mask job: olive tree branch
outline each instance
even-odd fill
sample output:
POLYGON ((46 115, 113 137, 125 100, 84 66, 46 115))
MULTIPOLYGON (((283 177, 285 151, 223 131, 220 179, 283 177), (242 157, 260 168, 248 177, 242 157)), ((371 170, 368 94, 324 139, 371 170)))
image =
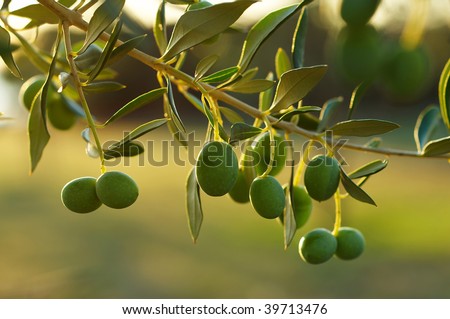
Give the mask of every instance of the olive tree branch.
MULTIPOLYGON (((167 74, 183 82, 191 88, 195 90, 204 90, 208 91, 210 96, 227 104, 257 119, 263 120, 265 116, 263 112, 246 103, 211 85, 196 82, 193 77, 137 49, 134 49, 127 54, 131 57, 141 62, 156 71, 167 74)), ((419 158, 433 158, 450 159, 450 154, 433 156, 424 156, 418 152, 405 150, 385 148, 374 148, 363 145, 350 143, 345 140, 338 140, 336 145, 341 146, 346 149, 390 156, 389 155, 419 158)), ((80 13, 70 10, 54 0, 36 0, 41 4, 48 8, 58 16, 62 20, 84 31, 88 29, 88 23, 84 21, 80 13)), ((278 119, 272 116, 267 116, 268 121, 275 127, 284 131, 301 135, 309 139, 331 143, 330 139, 324 138, 322 133, 307 130, 299 127, 293 123, 285 121, 278 122, 278 119)), ((108 41, 110 35, 105 32, 100 35, 101 40, 108 41)), ((122 44, 121 40, 117 42, 116 46, 122 44)))

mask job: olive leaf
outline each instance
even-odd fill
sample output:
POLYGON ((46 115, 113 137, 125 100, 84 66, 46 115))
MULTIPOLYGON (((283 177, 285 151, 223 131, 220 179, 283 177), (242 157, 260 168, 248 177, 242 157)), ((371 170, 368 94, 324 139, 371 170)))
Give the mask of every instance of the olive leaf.
POLYGON ((165 1, 170 3, 172 4, 179 5, 192 4, 200 1, 198 0, 165 0, 165 1))
MULTIPOLYGON (((215 122, 214 117, 210 109, 210 105, 207 98, 204 97, 206 96, 202 96, 202 103, 201 101, 202 107, 202 113, 205 114, 209 122, 211 127, 215 129, 215 122)), ((219 129, 219 134, 221 138, 225 141, 229 139, 228 135, 221 124, 217 122, 217 125, 219 129)))
POLYGON ((377 173, 386 168, 388 164, 388 160, 376 160, 366 164, 359 168, 349 174, 348 173, 348 177, 352 179, 356 179, 369 176, 377 173))
POLYGON ((180 132, 186 133, 186 129, 179 115, 175 102, 173 94, 173 91, 170 79, 169 77, 166 77, 167 89, 167 95, 170 108, 170 117, 173 123, 174 123, 180 132))
MULTIPOLYGON (((268 110, 272 103, 275 91, 275 87, 272 86, 271 88, 267 90, 260 93, 259 96, 259 110, 263 112, 267 110, 268 110)), ((273 81, 274 79, 274 74, 271 72, 269 72, 266 78, 266 80, 273 81)))
POLYGON ((424 147, 422 153, 423 156, 436 156, 446 154, 450 152, 450 136, 449 136, 434 140, 433 140, 427 143, 424 147))
POLYGON ((0 55, 10 72, 16 77, 21 79, 22 77, 21 73, 16 64, 12 55, 12 47, 10 41, 10 36, 9 32, 0 26, 0 55))
MULTIPOLYGON (((285 200, 286 204, 283 213, 284 247, 285 251, 288 248, 294 237, 297 229, 297 227, 293 207, 294 206, 293 199, 294 199, 293 192, 295 171, 294 170, 294 165, 291 165, 291 169, 289 185, 285 189, 285 196, 286 194, 285 200)), ((289 141, 289 147, 292 153, 293 149, 292 141, 289 141)))
POLYGON ((269 109, 271 113, 275 113, 285 109, 303 99, 311 89, 315 87, 322 78, 327 70, 327 66, 323 65, 302 68, 298 69, 294 69, 286 72, 282 75, 278 84, 273 102, 269 109))
POLYGON ((73 5, 77 0, 59 0, 58 2, 63 5, 67 7, 69 7, 73 5))
POLYGON ((272 88, 276 82, 272 81, 263 79, 247 80, 243 79, 226 88, 229 91, 240 93, 250 94, 255 93, 259 93, 267 90, 272 88))
POLYGON ((89 93, 102 93, 109 92, 118 91, 125 88, 126 86, 118 82, 112 81, 99 81, 97 82, 92 82, 88 84, 82 86, 84 92, 89 93))
POLYGON ((231 109, 226 107, 219 107, 219 109, 221 113, 229 122, 234 123, 242 122, 244 121, 243 119, 238 113, 231 109))
POLYGON ((440 108, 442 117, 448 129, 450 130, 450 58, 446 64, 441 74, 438 89, 440 108))
POLYGON ((319 118, 319 123, 317 129, 318 133, 323 131, 327 128, 330 121, 338 108, 342 103, 344 98, 340 97, 336 97, 336 98, 331 99, 324 103, 319 118))
POLYGON ((389 121, 372 119, 354 119, 356 120, 351 120, 340 122, 331 127, 330 130, 332 130, 335 135, 348 136, 353 136, 364 137, 386 133, 401 127, 397 124, 389 121))
POLYGON ((11 0, 3 0, 3 3, 1 7, 1 10, 8 10, 9 5, 11 2, 11 0))
POLYGON ((278 119, 277 121, 272 124, 275 125, 280 122, 289 120, 295 115, 311 112, 317 111, 321 111, 321 108, 317 106, 302 106, 302 107, 295 109, 290 110, 279 114, 282 114, 278 119))
POLYGON ((111 55, 107 61, 106 66, 108 66, 118 61, 125 56, 131 51, 137 47, 144 39, 148 35, 144 34, 131 39, 126 41, 120 45, 115 48, 114 49, 111 54, 111 55))
POLYGON ((352 96, 350 101, 348 114, 347 119, 350 120, 354 111, 359 104, 361 100, 371 83, 370 81, 365 81, 356 87, 352 93, 352 96))
POLYGON ((430 141, 433 134, 441 123, 441 114, 439 109, 436 105, 431 105, 423 110, 420 114, 417 120, 414 131, 414 136, 418 152, 421 152, 426 144, 430 141))
POLYGON ((218 61, 219 57, 218 55, 210 55, 200 60, 196 67, 194 78, 195 76, 195 81, 197 81, 203 77, 217 61, 218 61))
POLYGON ((167 32, 165 14, 165 7, 166 1, 161 1, 161 3, 159 7, 157 12, 156 17, 153 28, 153 32, 155 41, 160 52, 160 55, 164 53, 167 47, 167 32))
POLYGON ((85 40, 81 49, 76 54, 80 54, 84 52, 89 46, 91 44, 98 39, 98 38, 120 14, 125 3, 125 0, 108 0, 99 6, 95 11, 89 23, 87 31, 85 40))
POLYGON ((129 133, 120 141, 117 144, 117 146, 120 146, 126 143, 128 143, 140 137, 145 134, 154 130, 166 124, 168 120, 165 118, 161 118, 163 119, 157 119, 143 124, 139 126, 134 129, 129 133))
POLYGON ((255 127, 242 122, 240 123, 236 123, 231 126, 231 130, 230 134, 229 143, 233 145, 242 140, 245 140, 259 134, 263 131, 261 128, 255 127))
POLYGON ((104 158, 104 159, 108 160, 113 159, 119 157, 131 157, 136 156, 144 152, 144 148, 140 143, 132 142, 128 142, 123 144, 118 145, 118 144, 114 145, 114 144, 110 147, 106 149, 103 150, 104 158))
POLYGON ((292 56, 292 60, 294 68, 300 68, 304 66, 304 60, 305 44, 307 29, 308 17, 307 8, 303 7, 300 14, 294 34, 292 44, 291 54, 292 56))
POLYGON ((378 137, 374 137, 365 144, 364 143, 364 147, 369 148, 377 148, 381 145, 382 139, 378 137))
POLYGON ((351 178, 347 176, 347 174, 341 169, 341 181, 343 186, 350 196, 359 201, 367 203, 372 205, 377 206, 373 199, 363 190, 351 180, 351 178))
POLYGON ((299 4, 291 5, 280 9, 270 13, 257 22, 250 30, 247 35, 244 43, 238 65, 241 71, 245 70, 248 66, 261 45, 280 25, 301 8, 313 0, 305 0, 299 4))
POLYGON ((238 19, 248 7, 258 1, 254 0, 242 0, 237 2, 222 3, 205 8, 201 10, 194 10, 185 12, 178 20, 175 25, 170 39, 165 52, 160 59, 167 61, 182 52, 224 31, 238 19))
POLYGON ((228 80, 233 76, 239 71, 239 67, 234 66, 234 67, 227 68, 216 72, 212 74, 201 79, 202 82, 207 83, 218 83, 223 82, 228 80))
POLYGON ((290 58, 284 49, 280 48, 277 51, 275 58, 275 66, 276 74, 278 79, 281 78, 282 74, 292 69, 292 66, 290 58))
POLYGON ((185 133, 179 130, 177 126, 174 123, 171 114, 172 111, 170 106, 167 94, 164 94, 163 99, 163 105, 165 116, 168 120, 167 125, 169 131, 176 140, 183 146, 187 148, 188 144, 187 143, 187 138, 185 133))
POLYGON ((59 22, 59 18, 48 8, 40 4, 32 4, 13 11, 9 13, 16 16, 18 16, 32 20, 28 26, 27 24, 27 28, 38 26, 46 23, 51 24, 56 24, 59 22))
POLYGON ((102 126, 105 126, 130 113, 150 103, 163 96, 167 92, 167 88, 158 88, 140 95, 129 102, 122 107, 109 118, 102 126))
POLYGON ((197 181, 194 166, 189 173, 186 184, 186 206, 187 210, 188 224, 191 236, 194 243, 195 243, 199 235, 200 230, 203 219, 203 214, 200 195, 200 188, 197 181))

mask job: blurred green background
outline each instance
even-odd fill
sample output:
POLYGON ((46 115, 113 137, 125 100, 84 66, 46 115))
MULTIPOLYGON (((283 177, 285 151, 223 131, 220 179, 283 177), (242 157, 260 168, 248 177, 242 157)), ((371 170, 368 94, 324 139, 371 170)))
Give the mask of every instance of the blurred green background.
MULTIPOLYGON (((236 204, 227 196, 220 198, 202 197, 205 216, 198 242, 193 244, 190 237, 185 210, 185 180, 190 167, 177 165, 173 162, 173 148, 166 154, 161 144, 172 139, 164 128, 142 138, 142 142, 154 141, 154 145, 141 156, 108 168, 123 171, 131 175, 140 186, 140 198, 131 208, 115 210, 104 207, 89 215, 73 214, 63 207, 59 198, 61 189, 69 180, 82 176, 99 176, 99 162, 84 155, 85 142, 80 138, 83 122, 67 132, 51 130, 52 138, 36 172, 29 177, 25 110, 18 107, 17 96, 20 85, 4 74, 1 83, 3 105, 0 110, 16 120, 2 123, 0 143, 3 154, 0 160, 0 297, 7 298, 450 298, 450 236, 449 163, 445 160, 392 157, 387 169, 370 179, 364 188, 378 204, 376 208, 347 198, 343 203, 343 224, 360 229, 366 237, 367 249, 358 260, 347 262, 333 259, 325 264, 316 266, 305 264, 298 255, 297 248, 301 235, 316 227, 333 228, 334 211, 333 202, 315 203, 312 218, 298 233, 287 251, 283 250, 283 231, 277 221, 261 219, 249 205, 236 204), (158 167, 149 165, 147 155, 158 161, 168 155, 169 165, 158 167)), ((424 39, 430 62, 426 83, 414 100, 408 101, 385 92, 380 79, 368 91, 355 117, 376 117, 401 123, 402 128, 386 136, 382 146, 414 150, 413 129, 418 114, 428 105, 437 102, 436 86, 439 73, 449 55, 448 24, 429 25, 424 39)), ((333 23, 333 8, 315 6, 311 13, 312 20, 307 42, 306 65, 328 63, 331 69, 322 83, 307 97, 307 104, 320 105, 330 98, 342 94, 347 104, 355 83, 339 74, 333 44, 343 23, 333 23)), ((122 82, 128 86, 125 93, 89 97, 98 118, 103 119, 136 94, 156 85, 148 82, 153 73, 143 74, 141 65, 128 59, 118 66, 122 82)), ((218 51, 230 59, 221 61, 221 68, 236 62, 243 36, 232 32, 215 45, 199 47, 189 55, 187 70, 193 69, 200 56, 218 51)), ((254 63, 261 66, 260 78, 273 68, 273 56, 279 47, 290 48, 290 37, 296 21, 292 18, 272 39, 264 44, 254 63)), ((100 133, 103 141, 120 138, 124 132, 162 113, 161 105, 141 110, 135 118, 129 117, 113 129, 100 133)), ((386 39, 398 39, 403 19, 387 21, 398 28, 388 29, 381 16, 374 20, 386 39)), ((344 156, 352 169, 372 160, 385 157, 346 151, 344 156)), ((204 122, 194 120, 181 98, 176 97, 181 114, 187 121, 189 130, 204 131, 204 122)), ((289 179, 286 169, 279 179, 284 183, 289 179)), ((145 49, 156 55, 156 48, 149 43, 145 49)), ((25 75, 32 76, 32 69, 23 68, 25 75)), ((296 139, 297 148, 305 141, 296 139)), ((182 158, 190 156, 181 150, 182 158)), ((247 100, 255 104, 254 97, 247 100)))

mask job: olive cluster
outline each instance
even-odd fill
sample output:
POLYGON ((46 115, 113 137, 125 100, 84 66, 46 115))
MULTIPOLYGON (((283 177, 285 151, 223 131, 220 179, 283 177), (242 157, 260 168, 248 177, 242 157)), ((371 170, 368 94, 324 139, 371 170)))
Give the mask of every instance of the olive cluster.
MULTIPOLYGON (((211 196, 222 196, 228 193, 232 199, 240 204, 250 202, 254 210, 262 217, 268 219, 278 219, 283 225, 288 185, 282 186, 275 177, 284 167, 286 162, 287 144, 281 136, 274 134, 272 138, 269 133, 265 132, 254 139, 250 145, 251 159, 240 163, 231 145, 221 141, 212 141, 205 144, 197 157, 195 172, 198 184, 205 193, 211 196), (271 151, 271 144, 275 145, 271 151)), ((292 209, 297 229, 305 225, 311 214, 313 206, 312 200, 323 201, 332 197, 337 191, 340 181, 340 164, 334 157, 323 155, 318 155, 311 159, 304 170, 304 185, 293 185, 290 191, 292 209)), ((313 264, 323 263, 335 255, 344 260, 357 258, 364 250, 364 238, 360 232, 352 228, 340 227, 336 234, 322 228, 314 230, 307 234, 300 240, 299 249, 300 255, 304 261, 313 264)))
POLYGON ((138 187, 135 181, 128 175, 122 172, 116 171, 112 171, 102 174, 99 178, 89 177, 81 177, 68 182, 63 188, 61 192, 61 198, 65 207, 74 212, 82 214, 91 212, 96 210, 103 204, 111 208, 120 209, 128 207, 136 201, 139 193, 138 187))

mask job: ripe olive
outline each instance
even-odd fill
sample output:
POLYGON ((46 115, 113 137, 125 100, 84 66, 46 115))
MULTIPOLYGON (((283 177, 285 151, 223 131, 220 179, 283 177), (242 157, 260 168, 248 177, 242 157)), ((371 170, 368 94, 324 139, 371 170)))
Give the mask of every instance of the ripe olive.
MULTIPOLYGON (((259 175, 263 174, 266 170, 270 162, 271 154, 271 144, 269 131, 265 133, 260 135, 253 141, 252 146, 252 154, 254 161, 256 172, 259 175)), ((281 172, 285 165, 287 154, 287 145, 282 136, 276 134, 274 140, 275 151, 272 166, 272 170, 270 171, 270 175, 274 176, 281 172)))
POLYGON ((239 167, 236 155, 232 147, 227 143, 217 141, 213 141, 204 145, 197 158, 196 169, 196 175, 198 183, 204 192, 211 196, 222 196, 228 193, 234 186, 238 177, 239 167))
POLYGON ((309 162, 305 170, 304 177, 304 184, 310 197, 318 201, 323 201, 329 199, 336 191, 338 187, 340 179, 340 165, 336 159, 325 155, 317 155, 309 162))
POLYGON ((23 83, 19 92, 19 99, 22 106, 29 110, 30 110, 33 101, 35 97, 45 83, 45 77, 42 75, 35 75, 23 83))
POLYGON ((93 177, 82 177, 73 180, 67 183, 63 188, 61 192, 61 199, 65 207, 74 212, 79 213, 88 213, 93 211, 99 208, 102 204, 96 193, 96 179, 93 177))
POLYGON ((337 39, 336 48, 336 55, 338 71, 349 80, 355 82, 360 82, 375 77, 380 70, 383 60, 382 40, 377 30, 371 24, 356 28, 344 27, 340 32, 337 39))
MULTIPOLYGON (((295 220, 296 222, 296 228, 298 229, 305 225, 309 218, 311 214, 313 206, 311 197, 309 195, 304 186, 299 186, 295 185, 292 191, 293 198, 291 198, 295 220)), ((284 222, 284 217, 282 213, 279 218, 282 223, 284 222)), ((287 189, 287 185, 283 187, 286 192, 287 189)))
POLYGON ((255 178, 250 187, 250 200, 253 207, 258 214, 263 217, 269 219, 273 219, 278 217, 282 214, 285 207, 285 195, 282 187, 278 181, 272 176, 268 175, 269 176, 259 177, 255 178))
POLYGON ((349 25, 356 26, 360 26, 364 25, 368 22, 375 12, 381 0, 342 0, 341 11, 341 16, 345 22, 349 25))
POLYGON ((299 253, 302 259, 306 262, 312 264, 320 264, 325 262, 332 258, 336 251, 337 247, 337 240, 329 230, 323 228, 319 228, 311 231, 302 237, 299 243, 299 253))
POLYGON ((358 257, 363 253, 365 246, 365 241, 364 237, 360 231, 354 228, 348 227, 341 227, 338 232, 336 237, 337 241, 337 245, 336 256, 341 259, 345 260, 349 260, 354 259, 358 257))
POLYGON ((137 199, 139 192, 136 182, 128 175, 122 172, 116 171, 111 171, 103 174, 97 179, 96 186, 96 192, 98 197, 102 203, 109 207, 119 209, 127 207, 133 204, 137 199))

